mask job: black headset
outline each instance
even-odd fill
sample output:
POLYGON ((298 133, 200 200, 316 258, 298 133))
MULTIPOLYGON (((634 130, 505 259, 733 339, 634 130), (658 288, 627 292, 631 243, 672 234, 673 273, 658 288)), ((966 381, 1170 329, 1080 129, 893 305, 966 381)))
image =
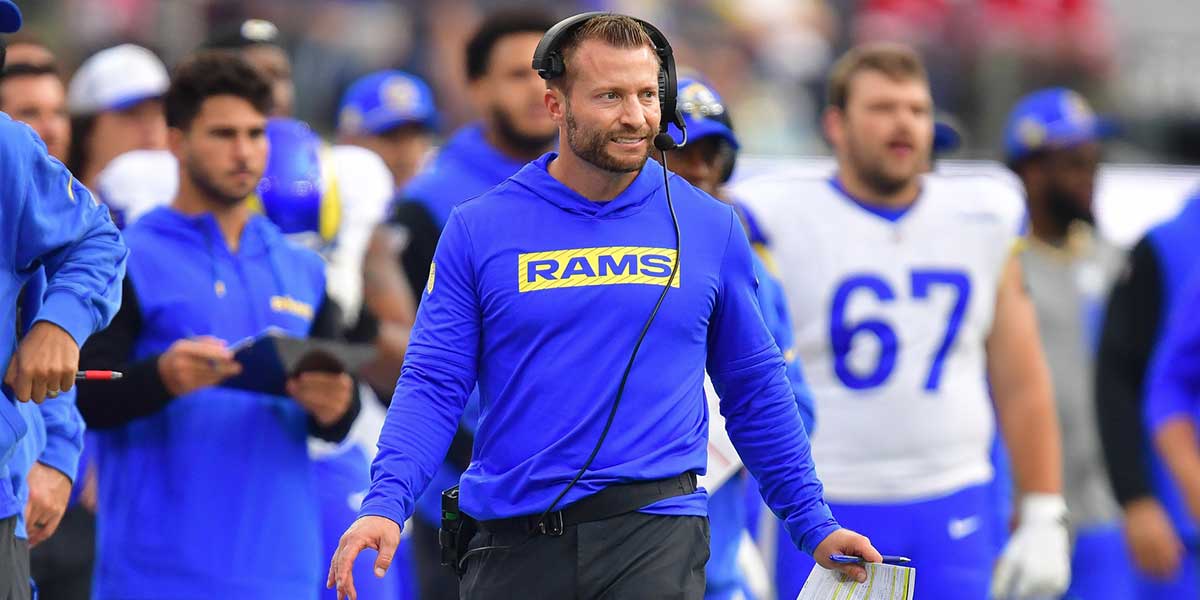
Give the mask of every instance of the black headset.
MULTIPOLYGON (((632 18, 640 24, 652 42, 661 66, 658 76, 658 94, 662 118, 660 122, 659 132, 654 139, 654 146, 661 151, 673 150, 686 144, 687 138, 686 126, 677 105, 677 74, 672 49, 664 34, 650 23, 640 19, 632 18), (667 132, 668 124, 674 123, 683 133, 683 142, 677 144, 667 132)), ((566 70, 565 61, 561 51, 561 45, 572 32, 594 17, 615 14, 610 12, 595 11, 578 14, 562 20, 546 32, 533 53, 532 67, 542 78, 548 81, 563 76, 566 70)))

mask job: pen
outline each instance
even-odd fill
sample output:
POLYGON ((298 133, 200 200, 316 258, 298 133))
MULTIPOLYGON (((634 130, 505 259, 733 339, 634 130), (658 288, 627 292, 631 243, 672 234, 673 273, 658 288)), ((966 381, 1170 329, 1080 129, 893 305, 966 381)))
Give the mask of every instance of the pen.
POLYGON ((123 377, 123 373, 115 371, 101 370, 86 370, 77 372, 75 377, 76 381, 107 381, 120 379, 123 377))
MULTIPOLYGON (((834 554, 829 557, 833 562, 843 564, 860 564, 865 562, 863 558, 856 556, 838 554, 834 554)), ((885 564, 893 564, 900 565, 910 563, 911 559, 903 556, 887 555, 882 555, 882 562, 885 564)))

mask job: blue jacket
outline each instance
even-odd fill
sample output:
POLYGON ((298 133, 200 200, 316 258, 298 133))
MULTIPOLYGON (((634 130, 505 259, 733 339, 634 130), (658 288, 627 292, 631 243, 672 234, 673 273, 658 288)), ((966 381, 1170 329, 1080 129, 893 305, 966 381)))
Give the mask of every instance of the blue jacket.
MULTIPOLYGON (((550 153, 530 164, 506 182, 454 209, 443 232, 372 470, 372 487, 359 514, 378 515, 403 523, 445 452, 471 389, 478 381, 481 411, 473 461, 461 481, 461 504, 465 512, 483 520, 537 513, 545 509, 578 470, 598 438, 639 331, 665 284, 674 260, 675 238, 664 197, 661 166, 650 160, 630 186, 610 202, 592 202, 559 183, 545 170, 556 154, 550 153)), ((732 440, 761 486, 768 505, 784 519, 795 543, 808 552, 838 527, 824 501, 793 391, 786 378, 784 360, 760 315, 749 245, 733 210, 672 175, 672 190, 682 233, 681 270, 641 348, 612 430, 590 470, 563 500, 563 507, 613 484, 705 471, 707 418, 702 386, 706 368, 718 391, 732 440)), ((647 514, 706 515, 706 493, 700 491, 644 507, 647 514)))
MULTIPOLYGON (((518 172, 526 163, 505 156, 486 141, 481 124, 475 123, 463 127, 442 147, 431 165, 411 180, 397 197, 405 201, 418 202, 425 207, 439 228, 443 227, 452 208, 461 202, 485 192, 518 172)), ((417 516, 433 526, 439 526, 441 491, 458 483, 463 471, 446 459, 439 468, 427 490, 418 500, 417 516)), ((473 408, 477 402, 473 402, 468 408, 464 425, 474 428, 473 408)))
MULTIPOLYGON (((6 172, 0 183, 0 260, 4 265, 0 280, 0 368, 6 369, 17 346, 17 309, 21 288, 32 281, 30 296, 36 301, 24 305, 20 323, 25 328, 39 321, 48 321, 65 329, 81 347, 93 332, 106 326, 120 305, 121 279, 124 273, 126 249, 107 212, 60 162, 50 157, 34 131, 0 112, 0 161, 6 172)), ((0 403, 0 519, 21 513, 24 507, 24 479, 33 456, 73 477, 79 449, 70 447, 77 442, 71 396, 65 395, 41 405, 18 405, 5 385, 0 403), (21 442, 28 434, 33 437, 22 447, 21 442)))
MULTIPOLYGON (((1186 356, 1186 350, 1194 341, 1188 337, 1194 334, 1193 326, 1199 321, 1197 300, 1200 296, 1200 243, 1200 194, 1190 198, 1176 217, 1151 229, 1145 236, 1154 249, 1160 271, 1163 304, 1159 340, 1147 371, 1144 412, 1147 428, 1151 436, 1168 417, 1184 413, 1200 420, 1194 401, 1200 392, 1192 378, 1197 364, 1194 356, 1186 356), (1196 281, 1192 284, 1189 292, 1188 281, 1196 281)), ((1182 538, 1190 543, 1200 540, 1200 530, 1190 513, 1179 489, 1158 454, 1153 451, 1150 469, 1156 494, 1165 507, 1182 538)))
MULTIPOLYGON (((318 504, 307 450, 308 416, 293 399, 212 387, 170 400, 161 410, 114 428, 95 431, 100 492, 94 598, 314 598, 322 572, 318 504)), ((132 363, 153 358, 181 338, 209 335, 232 342, 275 327, 306 337, 325 293, 324 264, 317 254, 287 241, 265 217, 255 216, 246 224, 237 253, 231 253, 212 214, 188 216, 166 206, 149 212, 124 232, 130 248, 129 275, 141 321, 128 360, 132 363)))
POLYGON ((463 127, 449 139, 439 151, 431 165, 407 183, 399 195, 400 199, 417 201, 424 204, 439 227, 444 227, 452 209, 464 200, 481 194, 515 174, 526 164, 522 161, 510 158, 498 151, 487 142, 481 124, 475 123, 463 127))

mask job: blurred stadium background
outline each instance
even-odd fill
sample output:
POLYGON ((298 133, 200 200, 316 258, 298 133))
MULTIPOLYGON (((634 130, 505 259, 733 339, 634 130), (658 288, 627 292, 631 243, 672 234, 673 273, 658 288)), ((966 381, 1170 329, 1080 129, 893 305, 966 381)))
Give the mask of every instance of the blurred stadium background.
MULTIPOLYGON (((729 104, 747 152, 755 154, 825 154, 816 123, 825 72, 832 60, 854 43, 881 39, 908 42, 921 50, 930 69, 938 110, 961 129, 966 142, 958 157, 991 158, 999 156, 1001 130, 1008 110, 1022 93, 1051 84, 1071 86, 1089 98, 1099 111, 1118 117, 1125 135, 1110 147, 1109 160, 1124 163, 1200 164, 1200 73, 1191 61, 1200 53, 1200 25, 1194 0, 599 0, 565 1, 532 0, 518 4, 541 6, 562 15, 584 10, 611 9, 650 19, 670 35, 681 65, 700 65, 729 104)), ((201 44, 211 29, 247 16, 273 20, 287 36, 298 88, 297 116, 323 131, 331 130, 340 93, 355 77, 379 68, 396 67, 424 76, 433 86, 444 115, 443 133, 470 119, 461 65, 464 41, 487 10, 519 3, 456 0, 43 0, 24 4, 27 24, 21 36, 36 36, 58 52, 65 74, 93 51, 127 40, 152 48, 170 65, 201 44)))

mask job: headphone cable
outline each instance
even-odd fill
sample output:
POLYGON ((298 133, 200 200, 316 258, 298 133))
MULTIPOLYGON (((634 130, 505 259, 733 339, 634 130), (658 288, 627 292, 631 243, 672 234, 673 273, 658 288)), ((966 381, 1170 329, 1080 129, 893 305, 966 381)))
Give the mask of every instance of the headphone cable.
MULTIPOLYGON (((573 478, 558 495, 545 511, 540 514, 536 522, 542 522, 577 483, 591 466, 598 454, 611 429, 635 359, 652 323, 657 315, 669 290, 677 277, 680 263, 680 228, 669 186, 669 175, 667 168, 666 150, 660 148, 665 193, 675 235, 675 258, 673 267, 652 311, 643 326, 626 365, 604 427, 588 458, 573 478)), ((458 566, 460 570, 470 556, 491 550, 509 550, 527 543, 537 536, 531 531, 526 538, 514 544, 485 546, 467 551, 459 560, 458 566)))

